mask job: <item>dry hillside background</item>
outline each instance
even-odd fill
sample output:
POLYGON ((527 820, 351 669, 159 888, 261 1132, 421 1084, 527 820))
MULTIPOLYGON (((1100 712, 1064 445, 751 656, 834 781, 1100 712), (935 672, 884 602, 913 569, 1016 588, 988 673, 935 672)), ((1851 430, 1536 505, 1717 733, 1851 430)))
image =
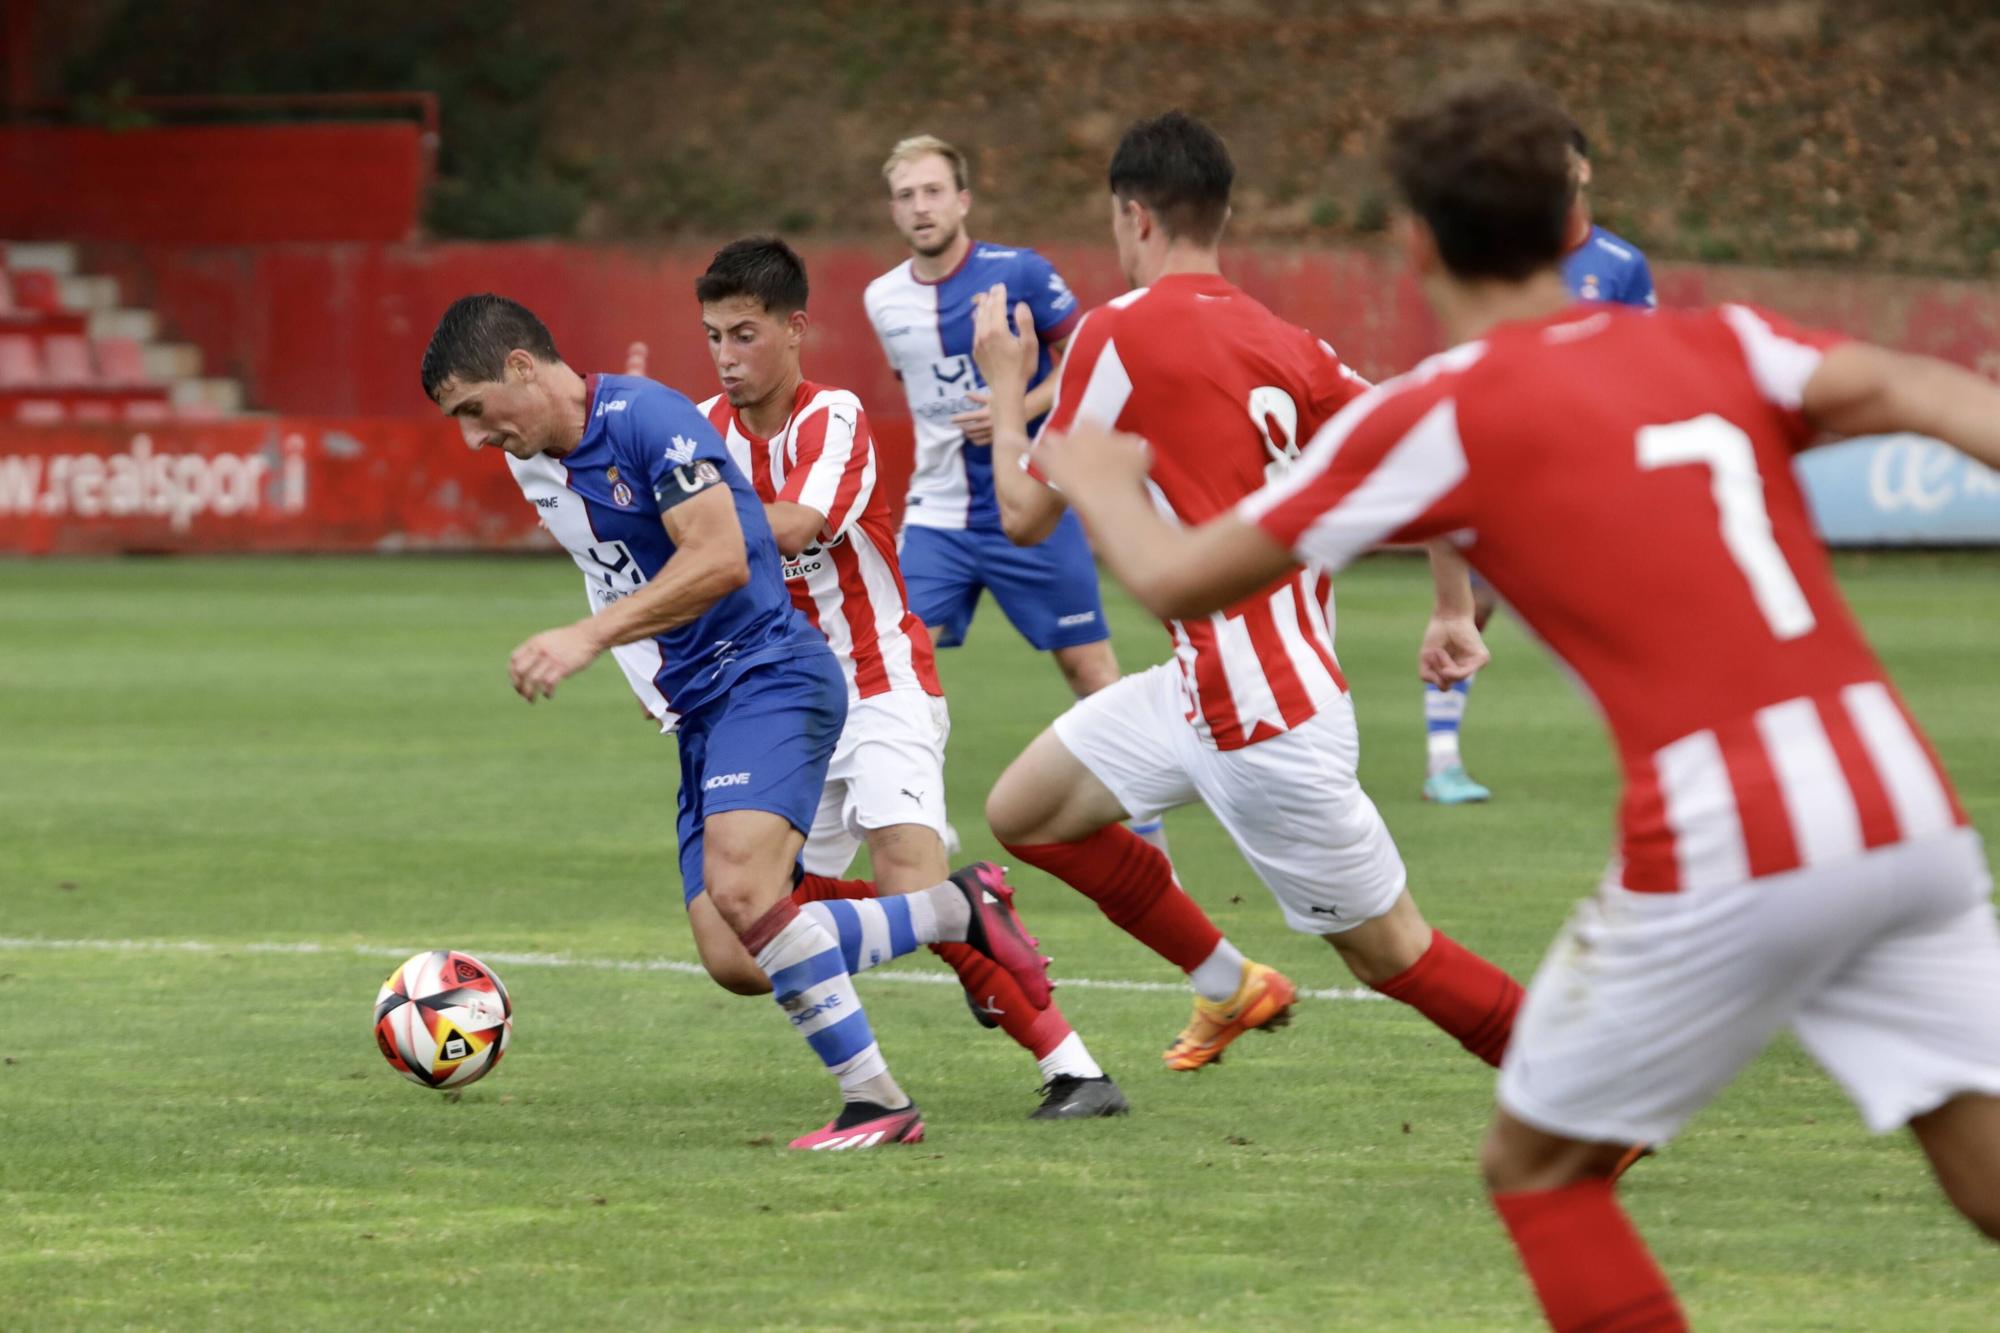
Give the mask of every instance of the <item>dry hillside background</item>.
POLYGON ((46 19, 43 89, 85 99, 85 114, 118 124, 130 93, 432 87, 446 98, 445 150, 428 226, 436 235, 640 238, 767 228, 863 236, 884 226, 877 168, 892 140, 923 129, 960 141, 972 154, 980 231, 1038 241, 1103 233, 1102 166, 1126 121, 1177 104, 1210 118, 1228 137, 1240 165, 1235 237, 1300 242, 1365 239, 1384 230, 1391 210, 1375 157, 1387 117, 1442 77, 1474 71, 1516 71, 1549 85, 1593 138, 1599 218, 1662 257, 2000 275, 2000 9, 1995 0, 1411 0, 1152 0, 997 0, 971 4, 450 0, 418 6, 366 0, 325 8, 236 0, 162 6, 151 0, 79 0, 46 19))

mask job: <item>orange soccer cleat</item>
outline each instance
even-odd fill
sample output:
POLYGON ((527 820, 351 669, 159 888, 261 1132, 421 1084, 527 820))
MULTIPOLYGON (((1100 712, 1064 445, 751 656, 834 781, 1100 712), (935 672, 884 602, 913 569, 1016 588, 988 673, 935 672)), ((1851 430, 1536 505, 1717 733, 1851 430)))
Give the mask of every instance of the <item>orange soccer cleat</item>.
POLYGON ((1240 988, 1229 1000, 1217 1003, 1197 996, 1190 1022, 1168 1047, 1163 1058, 1169 1070, 1193 1071, 1220 1060, 1225 1049, 1242 1033, 1254 1029, 1273 1031, 1287 1024, 1297 991, 1290 980, 1271 967, 1245 960, 1240 988))

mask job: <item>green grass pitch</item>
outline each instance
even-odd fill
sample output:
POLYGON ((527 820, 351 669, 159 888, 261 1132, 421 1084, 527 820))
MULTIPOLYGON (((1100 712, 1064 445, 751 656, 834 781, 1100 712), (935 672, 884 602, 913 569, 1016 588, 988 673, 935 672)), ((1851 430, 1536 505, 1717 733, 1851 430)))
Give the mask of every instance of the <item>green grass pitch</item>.
MULTIPOLYGON (((0 1328, 365 1328, 433 1319, 505 1328, 1530 1329, 1537 1313, 1472 1167, 1492 1076, 1400 1005, 1307 999, 1284 1034, 1245 1039, 1220 1069, 1170 1076, 1157 1054, 1186 1016, 1181 993, 1071 986, 1064 1007, 1137 1107, 1126 1121, 1030 1125, 1036 1070, 1004 1037, 975 1029, 951 987, 863 980, 879 1038, 931 1125, 917 1149, 802 1159, 781 1146, 830 1110, 832 1086, 765 1002, 739 999, 658 960, 690 961, 672 852, 675 762, 605 662, 532 709, 507 690, 505 653, 525 635, 584 610, 574 570, 550 559, 189 560, 0 566, 0 1328), (436 945, 529 959, 497 964, 515 997, 518 1029, 507 1063, 456 1101, 408 1085, 374 1053, 366 1023, 374 991, 401 953, 436 945)), ((1628 1183, 1624 1196, 1701 1326, 1773 1330, 1991 1327, 1998 1259, 1943 1203, 1905 1139, 1868 1137, 1832 1084, 1785 1041, 1628 1183)), ((1418 800, 1423 734, 1411 662, 1428 595, 1418 563, 1384 558, 1343 578, 1338 632, 1364 728, 1364 778, 1406 854, 1419 903, 1457 937, 1524 977, 1609 849, 1613 772, 1592 711, 1511 620, 1500 621, 1465 733, 1470 768, 1498 794, 1491 806, 1440 811, 1418 800)), ((2000 558, 1985 556, 1845 557, 1842 580, 1982 826, 2000 826, 2000 558)), ((950 794, 970 855, 994 852, 978 811, 991 778, 1064 703, 1054 669, 1025 650, 991 604, 944 668, 955 714, 950 794)), ((1206 814, 1168 819, 1183 879, 1243 948, 1316 988, 1351 984, 1325 945, 1291 934, 1206 814)), ((1171 982, 1172 975, 1063 886, 1027 873, 1023 909, 1069 979, 1171 982)), ((1114 597, 1117 644, 1128 668, 1163 656, 1164 635, 1114 597)))

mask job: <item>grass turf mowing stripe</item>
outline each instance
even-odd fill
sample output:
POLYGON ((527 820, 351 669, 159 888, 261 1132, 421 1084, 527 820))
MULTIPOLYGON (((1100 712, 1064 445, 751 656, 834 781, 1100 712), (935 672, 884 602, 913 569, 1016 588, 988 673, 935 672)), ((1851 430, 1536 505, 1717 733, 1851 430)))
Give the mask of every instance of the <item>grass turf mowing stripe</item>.
MULTIPOLYGON (((0 951, 150 952, 273 955, 321 955, 346 953, 351 956, 400 960, 422 951, 418 948, 371 945, 327 945, 313 941, 225 943, 199 940, 73 939, 0 936, 0 951)), ((634 972, 659 972, 705 977, 701 964, 660 958, 634 960, 584 957, 538 952, 467 950, 483 961, 496 965, 634 972)), ((1184 983, 1065 977, 1057 980, 1058 987, 1130 992, 1188 992, 1184 983)), ((959 986, 958 978, 949 972, 875 969, 868 974, 872 982, 959 986)), ((1297 998, 1330 1001, 1377 1001, 1387 998, 1371 989, 1357 988, 1298 988, 1297 998)))

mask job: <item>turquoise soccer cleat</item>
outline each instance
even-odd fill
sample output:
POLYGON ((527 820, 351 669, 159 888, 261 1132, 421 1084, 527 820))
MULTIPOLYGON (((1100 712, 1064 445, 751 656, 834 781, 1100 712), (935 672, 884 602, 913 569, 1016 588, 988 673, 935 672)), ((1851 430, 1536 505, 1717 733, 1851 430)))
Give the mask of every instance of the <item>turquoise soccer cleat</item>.
POLYGON ((1491 798, 1490 790, 1469 777, 1462 765, 1456 764, 1428 778, 1423 785, 1423 795, 1426 800, 1443 805, 1452 805, 1485 802, 1491 798))

